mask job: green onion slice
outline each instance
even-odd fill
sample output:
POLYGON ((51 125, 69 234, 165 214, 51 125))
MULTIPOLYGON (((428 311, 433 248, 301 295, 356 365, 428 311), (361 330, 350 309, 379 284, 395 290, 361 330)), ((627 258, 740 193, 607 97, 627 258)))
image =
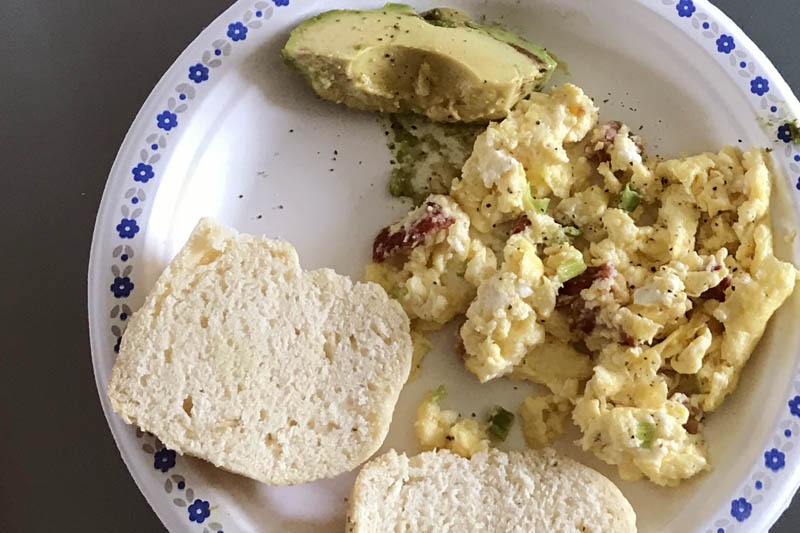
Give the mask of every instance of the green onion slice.
POLYGON ((433 393, 431 399, 431 401, 438 403, 439 402, 446 397, 447 393, 445 385, 441 384, 433 393))
POLYGON ((489 423, 488 432, 492 438, 503 442, 507 437, 511 426, 514 420, 514 414, 499 406, 495 406, 489 414, 489 423))
POLYGON ((644 449, 650 449, 655 438, 655 431, 656 429, 654 424, 649 422, 639 422, 636 427, 635 434, 636 437, 640 442, 639 446, 644 449))
POLYGON ((523 206, 526 211, 534 211, 541 214, 545 213, 549 205, 550 199, 546 198, 538 199, 533 197, 531 191, 529 182, 523 196, 523 206))
POLYGON ((587 267, 582 258, 573 258, 563 261, 557 268, 557 275, 560 281, 563 283, 583 273, 587 267))
POLYGON ((621 209, 630 212, 636 209, 642 201, 642 195, 636 189, 632 187, 627 183, 620 196, 620 201, 619 205, 621 209))

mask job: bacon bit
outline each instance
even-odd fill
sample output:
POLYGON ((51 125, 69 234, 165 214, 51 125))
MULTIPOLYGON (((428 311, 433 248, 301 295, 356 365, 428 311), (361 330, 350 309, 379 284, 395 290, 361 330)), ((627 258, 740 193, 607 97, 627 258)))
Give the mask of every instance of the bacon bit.
POLYGON ((612 144, 623 124, 618 121, 611 121, 596 127, 590 134, 590 141, 585 150, 588 158, 598 164, 604 162, 610 161, 610 156, 607 150, 612 144))
POLYGON ((694 418, 690 415, 686 422, 683 426, 689 434, 695 435, 698 434, 700 421, 694 418))
MULTIPOLYGON (((605 162, 609 162, 611 158, 608 151, 614 143, 615 139, 623 125, 620 121, 610 121, 596 127, 591 133, 589 143, 586 147, 585 151, 588 158, 598 164, 605 162)), ((630 135, 630 138, 634 143, 638 149, 639 154, 642 154, 643 148, 641 137, 634 135, 630 135)))
POLYGON ((700 424, 704 418, 704 411, 698 407, 691 404, 688 397, 684 397, 681 402, 689 411, 689 416, 686 423, 683 424, 684 429, 690 434, 695 435, 699 432, 700 424))
POLYGON ((641 156, 643 153, 643 142, 641 137, 637 135, 630 135, 631 140, 633 141, 638 150, 638 152, 641 156))
POLYGON ((568 320, 577 329, 587 335, 591 334, 596 325, 597 309, 586 308, 586 301, 579 295, 582 290, 588 288, 598 279, 607 279, 614 275, 615 269, 613 264, 607 262, 597 267, 589 267, 580 275, 565 282, 557 294, 556 307, 569 308, 568 320))
POLYGON ((391 227, 384 228, 376 237, 373 246, 373 261, 377 263, 383 262, 392 255, 401 250, 409 250, 423 243, 428 236, 441 229, 446 229, 455 222, 454 218, 443 213, 440 205, 433 202, 427 202, 424 215, 409 226, 401 228, 392 234, 391 227))
POLYGON ((724 302, 726 298, 725 292, 727 288, 731 285, 731 276, 726 276, 720 280, 720 282, 714 287, 710 288, 703 292, 700 296, 702 298, 709 299, 713 299, 722 302, 724 302))
POLYGON ((620 344, 630 347, 635 347, 637 344, 633 336, 632 337, 629 333, 622 329, 620 329, 619 332, 620 340, 620 344))
POLYGON ((513 235, 521 232, 531 225, 531 220, 524 214, 513 221, 509 231, 509 235, 513 235))
POLYGON ((565 282, 560 289, 558 293, 558 297, 566 296, 566 297, 579 295, 581 291, 589 287, 598 279, 609 279, 615 272, 615 266, 610 263, 606 262, 599 266, 590 266, 581 274, 565 282))
POLYGON ((614 141, 619 131, 622 127, 622 123, 619 121, 610 121, 597 127, 593 133, 593 138, 601 139, 612 142, 614 141))
POLYGON ((568 319, 577 329, 587 335, 591 334, 596 326, 596 320, 597 310, 587 308, 585 300, 580 297, 575 297, 569 305, 571 313, 568 319))

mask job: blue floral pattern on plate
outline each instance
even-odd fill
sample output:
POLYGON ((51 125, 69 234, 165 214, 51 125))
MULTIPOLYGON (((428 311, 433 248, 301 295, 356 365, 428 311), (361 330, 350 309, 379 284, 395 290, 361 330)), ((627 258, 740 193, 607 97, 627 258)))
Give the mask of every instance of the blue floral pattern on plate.
POLYGON ((800 417, 800 396, 796 396, 791 399, 788 403, 790 410, 791 415, 796 417, 800 417))
POLYGON ((193 522, 202 523, 211 515, 210 504, 208 501, 204 501, 200 499, 195 499, 193 503, 188 508, 189 520, 193 522))
POLYGON ((116 298, 121 298, 130 296, 131 293, 134 288, 134 284, 127 275, 126 277, 115 277, 113 282, 110 287, 110 289, 116 298))
POLYGON ((135 219, 122 218, 120 222, 116 227, 117 232, 118 231, 120 238, 127 239, 132 239, 138 233, 140 229, 135 219))
POLYGON ((148 164, 139 162, 132 170, 134 181, 146 183, 155 176, 152 166, 148 164))
POLYGON ((696 8, 692 0, 680 0, 676 7, 679 17, 689 18, 693 15, 696 10, 696 8))
POLYGON ((227 36, 231 38, 231 40, 235 42, 247 39, 246 38, 248 29, 245 25, 240 22, 232 23, 228 26, 227 36))
POLYGON ((785 454, 775 448, 764 452, 765 466, 774 472, 781 470, 785 465, 785 454))
POLYGON ((750 515, 752 511, 752 504, 746 499, 742 497, 736 499, 731 502, 731 508, 730 513, 737 521, 742 522, 747 519, 750 515))
POLYGON ((786 123, 781 125, 778 129, 777 135, 778 139, 783 141, 786 143, 790 143, 792 140, 792 127, 790 123, 786 123))
POLYGON ((173 113, 168 110, 166 110, 156 116, 157 122, 157 127, 165 131, 169 131, 178 126, 177 115, 173 113))
POLYGON ((734 50, 736 46, 733 37, 725 34, 722 34, 716 41, 717 48, 718 52, 726 54, 730 54, 734 50))
POLYGON ((189 74, 188 76, 190 80, 198 84, 209 79, 209 68, 201 63, 197 63, 189 68, 189 74))
POLYGON ((751 88, 751 92, 759 96, 763 96, 765 94, 769 91, 769 81, 761 76, 756 76, 751 82, 750 86, 751 88))
POLYGON ((165 473, 176 465, 176 452, 163 447, 162 449, 154 453, 154 467, 155 469, 165 473))

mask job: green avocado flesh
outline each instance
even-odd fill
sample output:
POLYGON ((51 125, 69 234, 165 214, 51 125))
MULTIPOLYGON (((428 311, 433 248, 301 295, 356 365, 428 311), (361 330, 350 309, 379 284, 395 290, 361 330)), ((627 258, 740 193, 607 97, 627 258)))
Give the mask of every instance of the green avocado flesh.
POLYGON ((509 45, 519 52, 528 56, 535 61, 542 61, 548 65, 550 70, 540 84, 540 88, 548 79, 558 63, 545 50, 521 38, 512 32, 498 27, 492 27, 479 24, 473 21, 461 11, 451 8, 435 8, 422 13, 422 17, 431 24, 449 27, 466 27, 483 31, 487 33, 494 38, 509 45))
POLYGON ((456 10, 441 8, 424 13, 428 20, 404 4, 388 4, 381 10, 336 10, 325 12, 306 20, 293 30, 282 52, 283 59, 302 73, 320 97, 358 109, 393 113, 408 112, 425 115, 435 121, 448 122, 486 121, 503 118, 516 103, 547 82, 557 63, 542 49, 505 30, 481 26, 456 10))

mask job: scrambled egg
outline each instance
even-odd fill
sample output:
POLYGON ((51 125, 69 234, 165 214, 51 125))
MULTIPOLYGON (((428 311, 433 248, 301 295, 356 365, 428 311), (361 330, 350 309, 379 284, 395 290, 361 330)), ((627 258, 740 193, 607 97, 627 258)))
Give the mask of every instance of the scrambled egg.
POLYGON ((548 336, 542 344, 529 351, 513 370, 512 376, 529 380, 548 387, 557 398, 576 400, 582 389, 582 384, 591 377, 593 372, 591 360, 570 345, 548 336))
POLYGON ((690 402, 682 393, 671 393, 665 376, 659 372, 663 363, 661 354, 663 342, 651 348, 633 347, 628 348, 610 343, 601 353, 592 378, 587 384, 583 396, 577 401, 572 417, 583 433, 580 444, 608 463, 617 465, 621 478, 635 480, 644 475, 657 484, 672 485, 701 471, 708 466, 705 442, 699 434, 689 432, 690 402))
POLYGON ((440 403, 445 394, 443 386, 435 391, 431 391, 424 397, 417 410, 417 420, 415 424, 415 432, 421 448, 425 451, 436 449, 448 449, 467 458, 489 447, 489 437, 485 426, 472 419, 464 419, 455 411, 441 409, 440 403))
MULTIPOLYGON (((545 338, 545 327, 537 321, 551 314, 555 306, 559 282, 547 274, 545 264, 537 255, 535 245, 523 235, 513 235, 508 241, 504 250, 504 261, 500 270, 480 285, 475 299, 466 312, 467 319, 460 331, 466 352, 466 366, 483 382, 511 372, 530 349, 542 343, 545 338)), ((558 248, 551 249, 551 253, 565 254, 569 252, 558 248)))
POLYGON ((528 100, 522 100, 503 122, 490 124, 484 133, 478 136, 471 155, 463 167, 462 176, 455 179, 451 186, 451 194, 469 216, 475 228, 482 232, 489 232, 494 225, 511 219, 525 212, 524 195, 529 190, 538 198, 552 194, 560 198, 568 196, 575 181, 588 176, 590 168, 583 162, 571 163, 565 145, 581 140, 597 120, 597 110, 581 88, 568 84, 549 93, 533 93, 528 100))
POLYGON ((381 262, 375 262, 367 266, 366 279, 381 284, 388 294, 400 302, 411 319, 418 319, 419 326, 435 329, 466 310, 476 291, 478 285, 496 269, 496 260, 493 252, 478 239, 471 236, 469 218, 451 197, 443 195, 431 195, 421 206, 413 210, 402 220, 384 231, 386 245, 379 250, 385 251, 381 262))
POLYGON ((520 413, 523 423, 523 430, 526 441, 531 448, 542 448, 546 446, 552 441, 560 437, 569 418, 572 408, 571 402, 556 395, 551 395, 526 398, 520 409, 520 413))
MULTIPOLYGON (((598 111, 581 89, 569 84, 519 103, 504 121, 490 124, 475 142, 474 150, 447 195, 433 195, 399 223, 384 230, 377 238, 367 278, 381 283, 422 329, 436 329, 460 314, 467 317, 460 330, 466 367, 482 382, 508 375, 548 386, 551 395, 526 399, 520 410, 528 444, 539 448, 560 435, 569 414, 583 434, 577 444, 617 467, 623 479, 646 477, 657 484, 673 486, 709 467, 702 420, 735 389, 741 372, 773 314, 791 294, 798 277, 797 268, 774 257, 769 212, 772 173, 765 150, 732 148, 666 161, 647 157, 641 140, 620 122, 597 123, 598 111)), ((447 447, 467 456, 489 445, 485 426, 443 409, 431 395, 419 408, 416 431, 423 448, 447 447)))

